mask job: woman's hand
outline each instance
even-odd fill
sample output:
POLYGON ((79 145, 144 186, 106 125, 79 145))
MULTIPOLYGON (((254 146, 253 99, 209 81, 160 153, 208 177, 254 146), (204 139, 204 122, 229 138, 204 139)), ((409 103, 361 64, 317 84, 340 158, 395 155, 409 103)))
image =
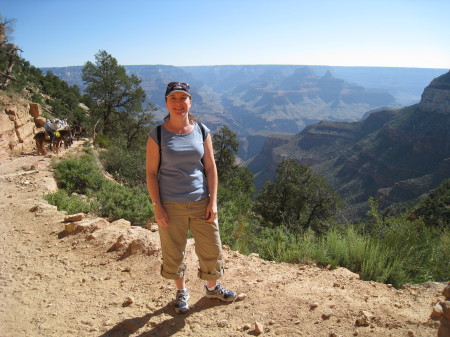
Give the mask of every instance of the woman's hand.
POLYGON ((160 204, 155 204, 154 208, 155 216, 155 220, 158 224, 159 225, 163 227, 168 227, 169 225, 169 223, 167 213, 163 206, 160 204))
POLYGON ((206 211, 206 216, 205 214, 206 221, 211 223, 215 221, 217 218, 217 213, 218 215, 217 208, 217 203, 213 201, 210 201, 208 204, 206 211))

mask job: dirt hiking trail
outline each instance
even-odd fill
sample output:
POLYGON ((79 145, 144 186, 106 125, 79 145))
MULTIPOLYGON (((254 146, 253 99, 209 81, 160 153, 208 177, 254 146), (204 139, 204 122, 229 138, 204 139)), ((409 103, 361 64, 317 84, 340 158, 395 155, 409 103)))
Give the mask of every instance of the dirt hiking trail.
MULTIPOLYGON (((203 282, 196 277, 197 264, 193 242, 189 241, 187 283, 191 295, 190 310, 187 314, 176 314, 173 309, 175 290, 173 283, 159 276, 161 253, 146 254, 140 253, 125 257, 120 252, 109 250, 121 231, 100 235, 84 232, 68 235, 64 234, 66 213, 58 211, 43 200, 43 195, 56 190, 51 167, 51 158, 30 154, 0 160, 0 337, 77 336, 145 337, 156 336, 307 336, 324 337, 335 336, 425 337, 437 335, 438 323, 429 319, 433 304, 442 298, 443 283, 430 283, 406 286, 398 290, 388 285, 360 280, 358 275, 344 268, 329 270, 312 265, 277 263, 262 260, 255 254, 247 256, 224 248, 226 271, 221 283, 227 287, 245 295, 245 299, 226 304, 204 297, 203 282)), ((81 142, 77 142, 73 147, 56 156, 63 156, 80 151, 81 142)), ((152 236, 158 241, 158 232, 152 236)))

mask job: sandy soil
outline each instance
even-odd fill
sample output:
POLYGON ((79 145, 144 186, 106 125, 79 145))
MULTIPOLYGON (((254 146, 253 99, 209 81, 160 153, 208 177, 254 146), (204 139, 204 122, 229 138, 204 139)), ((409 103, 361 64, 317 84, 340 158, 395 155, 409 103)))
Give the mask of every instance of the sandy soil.
MULTIPOLYGON (((116 252, 108 252, 108 246, 100 240, 92 240, 85 234, 63 235, 65 213, 57 211, 42 200, 43 195, 56 189, 50 165, 51 159, 30 154, 2 160, 0 164, 0 336, 141 336, 252 336, 260 334, 264 336, 436 336, 438 323, 429 319, 433 304, 442 297, 443 283, 431 283, 406 286, 399 290, 384 284, 359 280, 357 275, 343 268, 328 270, 312 265, 295 265, 261 260, 256 255, 245 256, 233 251, 225 250, 226 273, 222 281, 225 286, 247 296, 244 300, 226 304, 203 297, 203 282, 196 277, 197 262, 191 241, 188 252, 188 286, 191 296, 191 310, 186 314, 176 315, 173 308, 175 291, 172 282, 159 277, 160 254, 149 255, 139 254, 123 258, 116 252)), ((75 146, 59 155, 77 150, 75 146)))

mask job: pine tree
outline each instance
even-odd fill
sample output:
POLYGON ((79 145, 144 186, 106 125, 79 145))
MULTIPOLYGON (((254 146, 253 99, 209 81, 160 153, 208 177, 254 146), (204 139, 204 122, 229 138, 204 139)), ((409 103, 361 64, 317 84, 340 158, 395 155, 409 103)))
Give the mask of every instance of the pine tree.
POLYGON ((142 105, 146 98, 146 94, 140 85, 141 81, 136 75, 127 76, 125 67, 119 65, 116 59, 105 51, 99 51, 95 56, 96 62, 94 63, 87 61, 82 70, 82 79, 87 85, 85 91, 97 105, 93 112, 97 114, 99 125, 98 132, 112 136, 117 134, 123 126, 136 119, 128 118, 133 115, 138 118, 146 118, 146 113, 142 114, 142 105))

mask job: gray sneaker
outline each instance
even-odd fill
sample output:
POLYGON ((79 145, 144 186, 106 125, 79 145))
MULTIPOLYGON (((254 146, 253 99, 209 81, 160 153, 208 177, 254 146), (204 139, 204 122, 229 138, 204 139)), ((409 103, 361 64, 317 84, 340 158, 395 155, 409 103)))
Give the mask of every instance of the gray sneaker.
POLYGON ((188 291, 189 290, 177 290, 176 295, 175 312, 178 313, 184 313, 188 311, 189 310, 188 301, 190 297, 188 291))
POLYGON ((205 284, 205 290, 207 299, 208 298, 215 298, 220 299, 220 300, 229 302, 234 301, 237 297, 237 296, 233 291, 225 289, 220 283, 218 283, 213 291, 208 290, 207 286, 205 284))

